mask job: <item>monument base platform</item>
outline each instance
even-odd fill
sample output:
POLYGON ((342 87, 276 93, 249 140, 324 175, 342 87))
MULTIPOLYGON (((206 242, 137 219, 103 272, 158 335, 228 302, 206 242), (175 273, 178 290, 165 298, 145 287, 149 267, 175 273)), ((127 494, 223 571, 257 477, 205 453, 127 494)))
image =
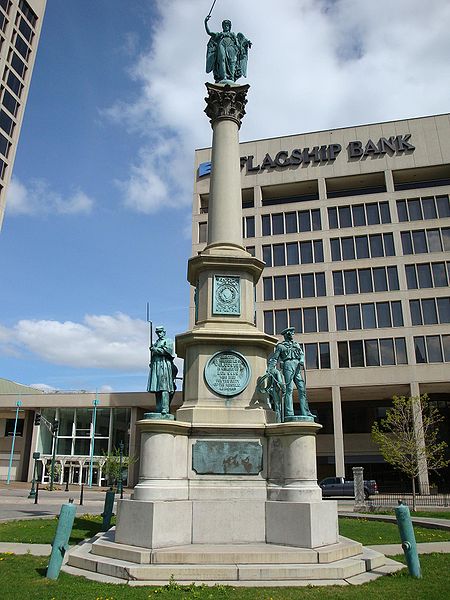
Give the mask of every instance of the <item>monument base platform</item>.
POLYGON ((164 585, 172 579, 178 582, 183 582, 212 585, 219 584, 254 587, 262 586, 357 585, 404 568, 405 566, 387 558, 383 554, 364 547, 360 544, 342 537, 336 544, 310 549, 263 543, 247 544, 191 544, 154 550, 116 543, 114 528, 69 551, 64 571, 92 579, 132 585, 164 585))

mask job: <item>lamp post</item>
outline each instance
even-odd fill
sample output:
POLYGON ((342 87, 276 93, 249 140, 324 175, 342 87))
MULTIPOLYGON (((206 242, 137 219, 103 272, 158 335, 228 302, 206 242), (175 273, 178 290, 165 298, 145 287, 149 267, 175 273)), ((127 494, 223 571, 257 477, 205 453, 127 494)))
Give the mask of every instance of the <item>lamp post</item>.
POLYGON ((123 499, 123 474, 122 470, 124 445, 123 441, 120 441, 119 446, 119 474, 118 487, 118 491, 120 494, 120 499, 123 499))
POLYGON ((22 404, 21 400, 16 401, 16 411, 12 442, 11 449, 7 479, 7 483, 9 486, 10 482, 11 473, 13 458, 14 450, 17 427, 19 413, 19 409, 22 404))
POLYGON ((34 452, 32 456, 34 460, 33 476, 32 481, 32 485, 28 498, 34 498, 36 495, 35 482, 36 484, 36 477, 37 461, 40 457, 40 452, 34 452))
POLYGON ((55 468, 56 451, 57 441, 57 436, 59 425, 59 423, 56 419, 51 426, 51 431, 53 439, 53 446, 51 466, 50 481, 50 491, 53 491, 54 482, 55 468))
POLYGON ((98 392, 94 401, 93 402, 93 410, 92 425, 91 444, 90 459, 89 476, 88 483, 89 487, 92 487, 93 469, 94 444, 95 440, 96 415, 97 411, 97 407, 99 403, 98 396, 98 392))

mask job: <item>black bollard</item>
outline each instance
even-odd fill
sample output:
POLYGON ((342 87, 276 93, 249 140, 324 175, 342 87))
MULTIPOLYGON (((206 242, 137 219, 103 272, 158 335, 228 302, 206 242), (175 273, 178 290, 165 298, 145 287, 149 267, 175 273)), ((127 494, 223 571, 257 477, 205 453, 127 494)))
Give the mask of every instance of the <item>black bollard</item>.
POLYGON ((65 492, 68 492, 69 490, 69 482, 67 479, 65 490, 65 492))
POLYGON ((79 504, 80 506, 83 505, 84 488, 84 484, 81 485, 80 497, 79 504))
POLYGON ((37 481, 36 484, 36 490, 34 500, 34 504, 38 504, 39 486, 39 481, 37 481))
POLYGON ((113 515, 113 511, 115 498, 115 493, 111 487, 109 491, 107 491, 105 497, 104 510, 101 515, 103 518, 102 527, 102 531, 107 531, 111 526, 111 520, 113 515))

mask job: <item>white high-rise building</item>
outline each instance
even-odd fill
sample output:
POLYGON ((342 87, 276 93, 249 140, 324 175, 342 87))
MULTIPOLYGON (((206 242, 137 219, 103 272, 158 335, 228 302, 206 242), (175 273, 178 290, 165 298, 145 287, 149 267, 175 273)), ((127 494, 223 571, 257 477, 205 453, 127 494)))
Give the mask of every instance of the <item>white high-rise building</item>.
POLYGON ((0 93, 0 229, 2 224, 5 207, 7 187, 10 181, 18 141, 40 35, 47 0, 0 0, 0 74, 1 78, 0 93))

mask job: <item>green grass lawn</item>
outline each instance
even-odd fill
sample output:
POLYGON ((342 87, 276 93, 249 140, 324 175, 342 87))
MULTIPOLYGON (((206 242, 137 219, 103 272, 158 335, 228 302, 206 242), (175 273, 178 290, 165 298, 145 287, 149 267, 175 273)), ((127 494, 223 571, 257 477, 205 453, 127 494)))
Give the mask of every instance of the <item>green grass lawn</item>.
MULTIPOLYGON (((49 519, 42 519, 20 520, 5 522, 0 524, 0 542, 15 542, 30 543, 49 544, 53 541, 58 521, 56 517, 49 519)), ((102 520, 102 516, 85 514, 75 517, 74 524, 69 542, 71 544, 76 544, 83 540, 91 537, 100 531, 102 520)))
MULTIPOLYGON (((360 542, 365 545, 387 544, 400 543, 400 538, 398 528, 396 523, 387 523, 379 521, 373 521, 363 518, 357 519, 340 517, 339 520, 339 526, 340 534, 344 536, 360 542)), ((450 531, 424 528, 418 526, 414 526, 415 536, 417 542, 433 542, 450 541, 450 531)))
MULTIPOLYGON (((440 519, 450 519, 450 511, 426 511, 420 510, 422 511, 411 512, 412 518, 417 517, 426 517, 440 519)), ((395 516, 394 510, 385 510, 381 511, 377 509, 375 512, 367 513, 368 514, 373 514, 388 515, 395 516)))
MULTIPOLYGON (((386 576, 362 586, 287 588, 235 588, 231 586, 218 586, 212 587, 174 584, 160 587, 129 587, 125 585, 106 584, 90 581, 82 577, 71 576, 63 572, 57 581, 50 581, 45 578, 47 559, 29 555, 19 556, 2 554, 0 558, 0 586, 2 599, 9 600, 87 600, 145 600, 161 598, 167 600, 197 599, 202 600, 337 600, 385 600, 389 598, 396 600, 440 600, 450 597, 450 581, 448 574, 450 567, 450 556, 442 554, 425 555, 421 557, 423 578, 418 580, 411 578, 406 570, 391 576, 386 576)), ((403 560, 402 556, 395 559, 403 560)))

